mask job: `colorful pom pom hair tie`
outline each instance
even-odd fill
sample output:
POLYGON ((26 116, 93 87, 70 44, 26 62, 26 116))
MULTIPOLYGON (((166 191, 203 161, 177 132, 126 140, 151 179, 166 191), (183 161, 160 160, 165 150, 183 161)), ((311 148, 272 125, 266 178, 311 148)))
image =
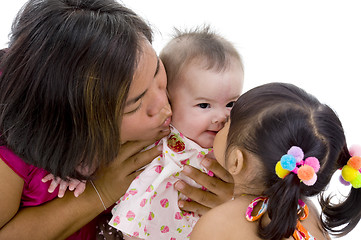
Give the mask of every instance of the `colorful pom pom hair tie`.
POLYGON ((304 184, 308 186, 312 186, 317 181, 317 177, 316 173, 320 170, 320 164, 318 159, 314 157, 309 157, 303 160, 304 154, 301 148, 297 146, 293 146, 288 150, 287 154, 283 155, 276 165, 275 170, 278 177, 284 179, 289 173, 295 173, 298 177, 304 184))
POLYGON ((342 168, 340 179, 340 180, 344 185, 348 185, 351 184, 353 188, 360 188, 361 186, 361 146, 357 145, 353 145, 349 150, 351 157, 348 161, 346 165, 342 168))

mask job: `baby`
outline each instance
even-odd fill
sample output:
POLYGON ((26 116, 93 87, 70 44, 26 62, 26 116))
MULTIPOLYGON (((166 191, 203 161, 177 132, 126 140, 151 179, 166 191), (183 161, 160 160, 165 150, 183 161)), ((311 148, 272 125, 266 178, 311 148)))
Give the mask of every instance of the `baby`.
POLYGON ((168 93, 173 112, 170 135, 156 144, 163 144, 163 153, 150 164, 132 183, 124 196, 118 202, 112 211, 113 217, 108 224, 120 230, 126 235, 126 239, 178 239, 189 237, 193 227, 199 218, 197 214, 184 212, 178 208, 178 200, 186 198, 175 189, 172 185, 180 179, 193 186, 203 187, 181 173, 184 165, 191 165, 212 176, 200 163, 204 156, 212 152, 213 143, 215 136, 223 127, 228 118, 233 105, 240 95, 243 87, 243 66, 241 58, 234 46, 229 41, 210 31, 209 26, 187 32, 178 31, 175 37, 165 46, 160 55, 168 76, 168 93))

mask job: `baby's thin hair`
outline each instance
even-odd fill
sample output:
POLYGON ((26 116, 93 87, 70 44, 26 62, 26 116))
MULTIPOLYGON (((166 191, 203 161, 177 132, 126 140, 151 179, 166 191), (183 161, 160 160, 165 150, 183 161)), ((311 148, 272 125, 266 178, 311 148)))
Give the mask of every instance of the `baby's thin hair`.
POLYGON ((191 29, 182 30, 175 28, 175 32, 171 41, 161 50, 160 57, 166 69, 168 79, 168 83, 172 83, 178 74, 182 71, 183 67, 195 60, 205 60, 205 69, 215 69, 219 71, 226 69, 229 65, 231 61, 235 59, 240 62, 242 69, 243 67, 241 57, 234 45, 217 33, 208 25, 204 25, 191 29))
MULTIPOLYGON (((289 237, 293 234, 298 220, 297 209, 299 199, 303 200, 307 197, 316 195, 323 192, 330 181, 333 174, 337 169, 346 164, 348 159, 350 158, 342 125, 335 112, 328 106, 319 102, 316 98, 303 90, 291 84, 279 83, 270 83, 255 88, 247 92, 240 97, 231 111, 231 120, 227 143, 227 152, 234 147, 243 149, 254 155, 263 165, 262 169, 253 176, 256 181, 261 181, 265 187, 263 195, 269 197, 268 212, 271 222, 266 226, 262 226, 259 220, 258 234, 263 239, 280 239, 289 237), (296 174, 289 174, 283 180, 275 174, 275 167, 280 158, 293 146, 297 146, 302 149, 306 158, 312 156, 317 158, 320 163, 320 169, 317 173, 317 182, 312 186, 307 186, 300 181, 296 174)), ((352 189, 349 198, 338 206, 331 205, 329 200, 320 199, 326 219, 321 219, 323 227, 332 233, 345 234, 355 227, 360 218, 361 206, 356 200, 361 198, 360 190, 352 189), (348 226, 340 230, 335 229, 344 223, 348 226), (342 220, 337 221, 337 214, 342 215, 342 220), (348 208, 340 208, 346 204, 347 202, 348 208)))

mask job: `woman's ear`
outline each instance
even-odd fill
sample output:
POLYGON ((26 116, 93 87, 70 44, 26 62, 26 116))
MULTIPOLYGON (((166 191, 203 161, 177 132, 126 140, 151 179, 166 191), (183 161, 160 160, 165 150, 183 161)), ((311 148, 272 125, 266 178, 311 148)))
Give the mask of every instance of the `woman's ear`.
POLYGON ((243 167, 244 161, 244 157, 243 153, 240 149, 236 148, 234 148, 229 155, 228 160, 227 169, 232 175, 236 175, 239 174, 243 167))

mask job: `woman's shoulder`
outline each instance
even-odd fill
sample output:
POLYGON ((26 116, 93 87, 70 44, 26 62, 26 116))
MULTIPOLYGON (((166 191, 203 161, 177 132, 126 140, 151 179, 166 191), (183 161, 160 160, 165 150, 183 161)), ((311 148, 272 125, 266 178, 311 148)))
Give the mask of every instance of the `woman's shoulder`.
POLYGON ((25 180, 29 174, 29 173, 31 170, 31 166, 24 161, 18 156, 5 146, 0 146, 0 159, 18 175, 25 180))
POLYGON ((246 220, 246 211, 249 204, 251 200, 248 199, 248 197, 241 197, 234 200, 229 201, 212 209, 203 216, 200 219, 193 230, 191 237, 191 239, 197 240, 198 239, 230 239, 228 240, 237 239, 259 239, 257 236, 257 224, 246 220))

